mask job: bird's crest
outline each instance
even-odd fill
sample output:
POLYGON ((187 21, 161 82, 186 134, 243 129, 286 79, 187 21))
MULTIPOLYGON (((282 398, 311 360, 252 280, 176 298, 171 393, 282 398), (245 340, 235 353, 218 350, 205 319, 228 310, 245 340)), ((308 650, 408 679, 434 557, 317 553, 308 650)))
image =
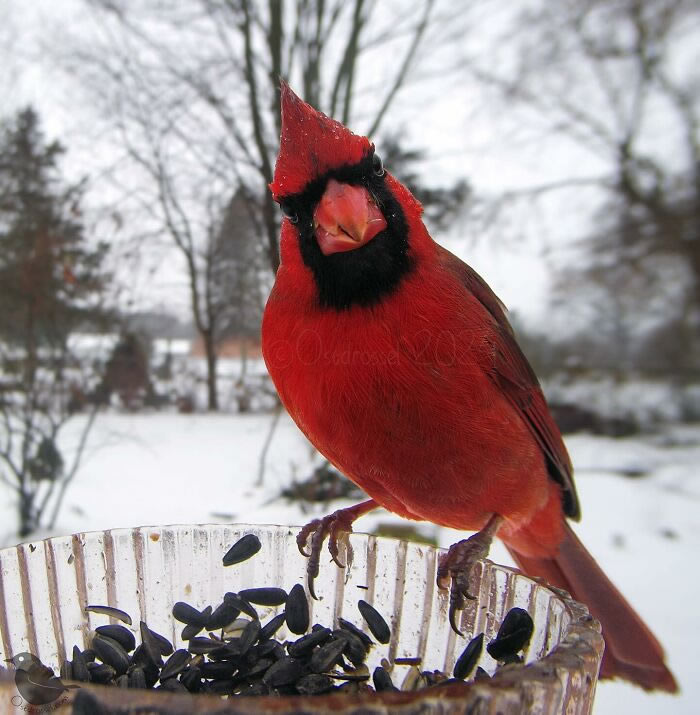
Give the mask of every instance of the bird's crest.
POLYGON ((356 164, 374 148, 371 142, 365 137, 354 134, 339 122, 318 111, 296 95, 286 83, 281 81, 281 112, 282 116, 280 149, 270 189, 276 199, 301 192, 309 182, 343 166, 356 164))

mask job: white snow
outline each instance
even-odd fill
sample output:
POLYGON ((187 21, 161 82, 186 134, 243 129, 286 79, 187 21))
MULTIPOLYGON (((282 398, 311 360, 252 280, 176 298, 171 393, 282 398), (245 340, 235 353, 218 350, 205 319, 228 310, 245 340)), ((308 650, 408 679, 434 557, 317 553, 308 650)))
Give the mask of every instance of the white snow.
MULTIPOLYGON (((671 427, 653 436, 621 439, 576 435, 566 439, 577 471, 577 483, 583 507, 583 521, 575 528, 594 555, 656 633, 667 651, 668 661, 684 692, 679 696, 651 695, 626 684, 606 682, 599 684, 595 712, 599 715, 628 713, 655 714, 695 713, 700 699, 700 680, 697 676, 696 643, 699 633, 694 603, 700 588, 696 556, 700 551, 700 483, 696 465, 700 464, 700 425, 671 427), (643 469, 648 476, 633 478, 620 475, 630 469, 643 469)), ((303 513, 299 505, 276 498, 293 477, 306 478, 317 456, 286 415, 281 419, 270 450, 264 484, 256 487, 259 454, 270 424, 271 416, 185 415, 160 413, 156 414, 108 414, 99 416, 82 466, 68 492, 55 534, 129 526, 238 520, 256 523, 304 524, 317 514, 345 505, 339 502, 303 513)), ((13 543, 14 506, 6 488, 0 505, 1 543, 13 543)), ((358 521, 356 531, 371 531, 380 522, 401 521, 385 512, 375 512, 358 521)), ((460 533, 425 525, 444 547, 464 536, 460 533)), ((78 433, 81 418, 76 418, 61 445, 68 449, 78 433)), ((495 561, 510 563, 505 550, 498 543, 490 554, 495 561)))

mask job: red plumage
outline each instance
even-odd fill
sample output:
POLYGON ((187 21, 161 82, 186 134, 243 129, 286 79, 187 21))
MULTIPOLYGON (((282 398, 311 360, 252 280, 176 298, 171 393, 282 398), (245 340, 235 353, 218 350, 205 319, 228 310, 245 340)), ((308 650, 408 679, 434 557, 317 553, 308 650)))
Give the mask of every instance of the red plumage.
MULTIPOLYGON (((301 101, 285 84, 282 89, 283 120, 281 150, 271 188, 276 199, 300 207, 292 220, 282 221, 281 264, 264 315, 262 333, 264 358, 285 407, 308 438, 336 467, 368 493, 376 503, 401 516, 463 530, 480 530, 495 513, 505 518, 498 534, 528 575, 542 576, 586 603, 602 624, 607 645, 603 675, 626 677, 646 688, 677 689, 658 642, 611 584, 567 526, 564 514, 577 519, 579 512, 569 457, 532 369, 518 347, 499 299, 472 269, 433 241, 421 221, 422 207, 402 184, 388 174, 382 176, 382 189, 400 208, 401 222, 374 184, 368 183, 369 200, 384 208, 389 223, 406 229, 408 267, 387 290, 377 288, 377 299, 328 307, 318 295, 326 264, 309 247, 317 221, 308 225, 303 201, 316 202, 327 177, 362 162, 375 149, 366 138, 357 136, 301 101)), ((376 238, 352 252, 328 257, 342 272, 344 260, 361 260, 363 251, 395 251, 387 238, 376 238)))

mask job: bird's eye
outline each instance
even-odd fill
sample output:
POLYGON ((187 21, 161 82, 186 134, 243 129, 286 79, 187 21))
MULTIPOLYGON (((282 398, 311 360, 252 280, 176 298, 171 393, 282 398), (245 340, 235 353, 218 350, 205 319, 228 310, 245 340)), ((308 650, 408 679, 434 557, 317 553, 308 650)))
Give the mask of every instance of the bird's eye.
POLYGON ((385 171, 383 165, 381 157, 375 153, 372 158, 372 168, 375 175, 380 177, 384 175, 385 171))
POLYGON ((284 216, 289 219, 291 223, 296 224, 298 221, 298 213, 294 209, 291 203, 287 201, 281 201, 280 206, 281 210, 284 216))

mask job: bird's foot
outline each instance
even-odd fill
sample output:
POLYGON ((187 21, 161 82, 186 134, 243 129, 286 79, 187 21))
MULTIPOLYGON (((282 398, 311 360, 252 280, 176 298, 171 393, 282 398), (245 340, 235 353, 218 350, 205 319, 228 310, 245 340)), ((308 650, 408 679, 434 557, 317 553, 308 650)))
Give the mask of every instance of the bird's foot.
POLYGON ((494 514, 480 531, 468 538, 452 545, 447 552, 440 557, 437 572, 437 586, 443 589, 450 588, 449 605, 449 621, 452 628, 458 635, 462 635, 456 625, 456 613, 465 607, 467 600, 477 600, 469 591, 469 582, 472 571, 477 562, 487 556, 494 536, 503 521, 501 516, 494 514))
POLYGON ((309 559, 307 567, 307 581, 310 594, 315 600, 317 597, 314 590, 314 580, 319 575, 320 557, 324 540, 328 537, 328 548, 333 561, 341 568, 351 565, 353 556, 352 548, 349 541, 349 535, 352 531, 352 523, 359 517, 378 506, 372 499, 351 507, 339 510, 321 519, 315 519, 303 527, 297 536, 297 544, 300 552, 309 559), (341 546, 345 554, 345 563, 341 562, 340 557, 341 546), (311 536, 309 550, 307 552, 307 544, 311 536))

